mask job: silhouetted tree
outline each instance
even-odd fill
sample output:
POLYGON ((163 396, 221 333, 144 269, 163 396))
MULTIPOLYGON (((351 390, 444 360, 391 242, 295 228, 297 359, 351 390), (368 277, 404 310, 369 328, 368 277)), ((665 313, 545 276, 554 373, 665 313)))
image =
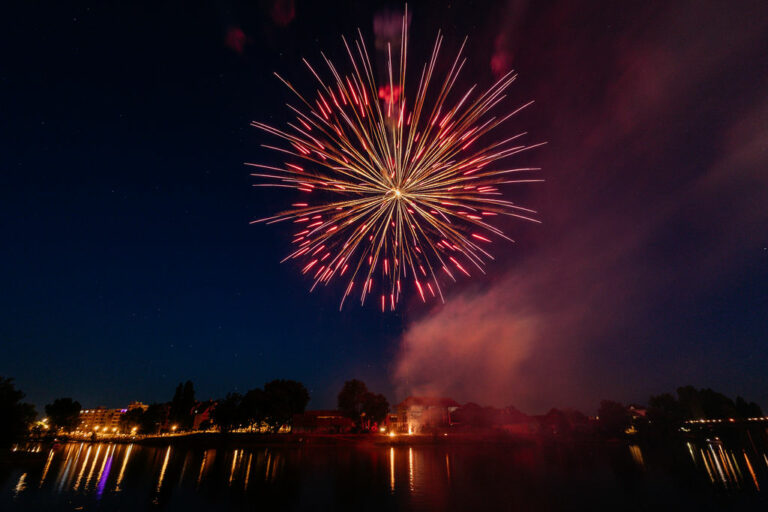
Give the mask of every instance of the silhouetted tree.
POLYGON ((268 407, 267 402, 267 394, 260 388, 250 389, 244 396, 241 403, 242 415, 245 421, 246 425, 250 426, 257 425, 260 427, 262 422, 265 421, 268 407))
POLYGON ((686 419, 696 419, 705 418, 703 406, 701 402, 701 398, 698 391, 695 387, 690 385, 677 388, 678 401, 686 419))
POLYGON ((747 403, 745 399, 741 396, 737 396, 735 404, 736 409, 738 414, 741 418, 760 417, 764 416, 762 410, 759 405, 754 402, 747 403))
POLYGON ((50 425, 56 429, 63 429, 66 431, 72 431, 79 423, 79 416, 81 408, 80 403, 69 398, 58 398, 51 403, 45 406, 45 411, 49 421, 50 425))
POLYGON ((686 419, 697 419, 702 418, 715 419, 723 419, 739 417, 748 417, 750 412, 762 412, 755 403, 753 408, 742 399, 740 407, 732 400, 726 396, 709 388, 706 388, 698 390, 691 385, 678 388, 679 403, 685 415, 686 419))
POLYGON ((389 411, 389 403, 384 395, 369 392, 364 396, 363 403, 363 412, 368 421, 376 423, 381 423, 386 417, 389 411))
POLYGON ((685 413, 679 402, 670 393, 665 393, 649 397, 647 413, 647 418, 649 422, 648 427, 651 432, 658 434, 675 435, 685 419, 685 413))
POLYGON ((364 382, 356 379, 353 379, 345 382, 337 398, 337 407, 340 412, 355 422, 356 426, 360 426, 361 417, 366 396, 369 392, 364 382))
POLYGON ((218 401, 216 406, 211 413, 213 422, 217 425, 222 433, 226 433, 233 429, 241 426, 243 422, 242 399, 242 395, 238 393, 228 393, 225 398, 218 401))
POLYGON ((28 432, 29 426, 34 420, 36 415, 34 407, 31 404, 20 401, 26 396, 23 392, 16 389, 12 378, 4 378, 0 376, 0 415, 2 418, 0 421, 0 448, 4 448, 9 446, 13 443, 20 440, 26 436, 28 432))
POLYGON ((141 416, 140 431, 146 434, 155 434, 168 422, 168 413, 169 409, 167 404, 152 403, 148 407, 141 416))
POLYGON ((369 391, 365 383, 357 379, 353 379, 346 382, 337 397, 337 408, 341 413, 354 421, 357 428, 362 428, 363 424, 378 423, 385 419, 389 409, 389 404, 385 396, 381 394, 376 394, 369 391))
POLYGON ((553 408, 540 418, 540 423, 543 430, 549 434, 562 437, 563 436, 570 436, 572 432, 571 424, 566 413, 559 409, 553 408))
POLYGON ((177 387, 173 398, 170 405, 170 409, 169 418, 171 422, 177 425, 180 430, 188 430, 192 427, 193 419, 193 410, 196 404, 194 388, 192 381, 188 380, 185 384, 179 383, 177 387))
POLYGON ((119 422, 121 431, 126 432, 131 432, 133 428, 137 428, 137 432, 145 433, 143 431, 144 419, 143 421, 144 411, 140 408, 134 408, 121 415, 119 422))
POLYGON ((272 431, 276 431, 282 426, 291 424, 294 414, 298 414, 303 413, 310 398, 307 389, 300 382, 289 380, 278 379, 264 384, 265 406, 264 410, 265 416, 265 421, 270 427, 272 431))
POLYGON ((606 435, 614 437, 619 437, 623 435, 625 430, 631 425, 631 416, 626 407, 618 402, 607 400, 602 400, 598 412, 599 422, 601 429, 606 435))
POLYGON ((705 417, 710 418, 732 418, 738 415, 734 401, 726 396, 709 388, 706 388, 699 391, 700 395, 705 417))

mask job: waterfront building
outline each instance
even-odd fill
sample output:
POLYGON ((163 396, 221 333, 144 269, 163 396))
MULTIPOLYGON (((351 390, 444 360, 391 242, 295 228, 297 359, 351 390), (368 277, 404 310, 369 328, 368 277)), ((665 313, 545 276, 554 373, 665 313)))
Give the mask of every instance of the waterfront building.
POLYGON ((459 408, 459 404, 454 399, 443 397, 426 397, 410 396, 396 406, 397 422, 397 430, 402 433, 417 433, 450 427, 452 423, 451 414, 459 408))
POLYGON ((120 417, 129 409, 109 409, 102 406, 95 407, 97 408, 81 410, 80 415, 80 423, 78 429, 81 431, 91 431, 110 434, 119 432, 120 427, 119 423, 120 417))
POLYGON ((140 410, 145 411, 147 410, 149 406, 139 401, 133 401, 128 404, 127 410, 130 411, 136 409, 142 409, 140 410))
POLYGON ((339 411, 333 410, 315 410, 293 415, 292 432, 301 433, 346 433, 351 431, 354 426, 354 422, 349 418, 343 415, 339 411))

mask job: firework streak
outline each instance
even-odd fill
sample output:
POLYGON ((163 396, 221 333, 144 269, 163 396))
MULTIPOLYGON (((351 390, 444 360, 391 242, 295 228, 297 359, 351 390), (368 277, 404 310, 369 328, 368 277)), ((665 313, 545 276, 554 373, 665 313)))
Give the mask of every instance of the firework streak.
POLYGON ((351 72, 343 75, 323 53, 330 78, 326 80, 304 59, 304 63, 319 83, 314 96, 305 96, 276 74, 301 102, 300 106, 287 105, 297 117, 283 130, 255 121, 252 125, 285 141, 285 147, 264 146, 285 156, 283 167, 249 163, 266 182, 255 185, 298 189, 306 198, 293 203, 290 209, 256 222, 291 222, 295 225, 294 250, 284 260, 300 260, 302 272, 313 277, 313 287, 340 279, 346 284, 340 307, 349 295, 359 295, 362 304, 369 295, 375 296, 383 310, 394 310, 409 285, 424 299, 444 296, 439 282, 482 269, 485 261, 493 258, 485 247, 495 238, 510 239, 490 222, 500 214, 536 222, 535 212, 504 199, 499 186, 543 180, 516 178, 537 168, 504 168, 499 161, 542 144, 526 145, 520 142, 523 132, 502 140, 489 140, 488 134, 532 102, 500 117, 491 112, 505 97, 504 93, 517 76, 510 71, 483 93, 476 93, 473 85, 462 96, 452 92, 465 61, 462 45, 445 79, 436 79, 434 73, 443 38, 438 34, 430 59, 422 69, 413 101, 406 97, 407 11, 403 18, 398 66, 393 66, 391 45, 387 47, 388 84, 378 87, 362 33, 352 45, 342 37, 351 63, 351 72), (448 96, 457 96, 449 105, 448 96))

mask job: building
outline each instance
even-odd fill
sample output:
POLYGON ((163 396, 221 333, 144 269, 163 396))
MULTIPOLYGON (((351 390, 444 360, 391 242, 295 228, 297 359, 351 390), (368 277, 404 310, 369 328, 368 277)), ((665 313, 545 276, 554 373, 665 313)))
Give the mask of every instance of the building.
POLYGON ((383 428, 382 432, 397 432, 399 423, 397 413, 388 413, 386 416, 381 428, 383 428))
POLYGON ((452 423, 451 414, 460 406, 454 399, 442 397, 418 397, 410 396, 396 406, 397 422, 397 431, 403 433, 420 433, 450 427, 452 423))
POLYGON ((127 408, 109 409, 101 406, 91 409, 80 410, 80 422, 77 430, 84 431, 110 434, 120 432, 120 419, 124 413, 136 409, 147 410, 148 405, 138 401, 134 401, 129 404, 127 408))
POLYGON ((80 415, 80 423, 78 429, 82 431, 90 431, 106 433, 117 433, 120 429, 119 420, 123 413, 127 412, 128 409, 110 409, 100 406, 92 409, 81 410, 80 415))
POLYGON ((470 402, 460 407, 451 414, 451 422, 452 430, 459 432, 474 433, 496 433, 503 432, 516 435, 528 435, 538 431, 539 425, 536 419, 521 412, 513 406, 499 408, 488 406, 483 406, 470 402))
POLYGON ((294 415, 293 420, 292 432, 301 433, 320 433, 331 434, 346 433, 352 430, 354 423, 351 419, 334 410, 316 410, 314 411, 306 411, 302 414, 298 414, 294 415))
POLYGON ((139 401, 134 401, 129 403, 127 410, 130 411, 136 409, 142 409, 140 410, 145 411, 147 410, 149 406, 139 401))

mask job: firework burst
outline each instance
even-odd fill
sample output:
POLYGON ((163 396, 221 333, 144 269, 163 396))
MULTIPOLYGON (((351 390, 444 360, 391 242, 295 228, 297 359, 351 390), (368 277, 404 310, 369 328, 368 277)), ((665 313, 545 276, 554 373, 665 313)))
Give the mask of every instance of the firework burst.
POLYGON ((501 160, 542 144, 526 145, 519 141, 525 132, 495 141, 487 135, 530 103, 499 117, 492 113, 517 75, 509 72, 480 94, 474 85, 459 96, 453 90, 466 59, 462 56, 466 39, 444 79, 435 78, 435 67, 444 38, 438 33, 429 61, 422 68, 414 97, 410 99, 406 91, 407 11, 402 20, 402 37, 397 65, 393 65, 392 48, 387 45, 387 82, 379 87, 361 32, 352 45, 342 37, 352 67, 345 75, 322 53, 330 78, 326 80, 304 59, 304 63, 319 84, 314 96, 302 95, 290 82, 275 74, 300 100, 300 106, 288 105, 296 117, 283 130, 255 121, 252 125, 287 142, 284 147, 263 145, 285 157, 282 167, 249 163, 266 182, 255 185, 296 189, 307 198, 293 203, 289 209, 257 222, 293 222, 295 248, 284 260, 301 260, 301 272, 313 276, 312 288, 338 279, 346 284, 340 306, 354 293, 364 303, 368 296, 375 296, 382 309, 394 309, 409 286, 424 300, 430 297, 444 299, 440 282, 483 269, 484 262, 493 258, 486 247, 495 238, 510 239, 490 221, 501 214, 536 222, 535 212, 504 199, 500 186, 541 180, 516 177, 535 168, 499 166, 501 160))

